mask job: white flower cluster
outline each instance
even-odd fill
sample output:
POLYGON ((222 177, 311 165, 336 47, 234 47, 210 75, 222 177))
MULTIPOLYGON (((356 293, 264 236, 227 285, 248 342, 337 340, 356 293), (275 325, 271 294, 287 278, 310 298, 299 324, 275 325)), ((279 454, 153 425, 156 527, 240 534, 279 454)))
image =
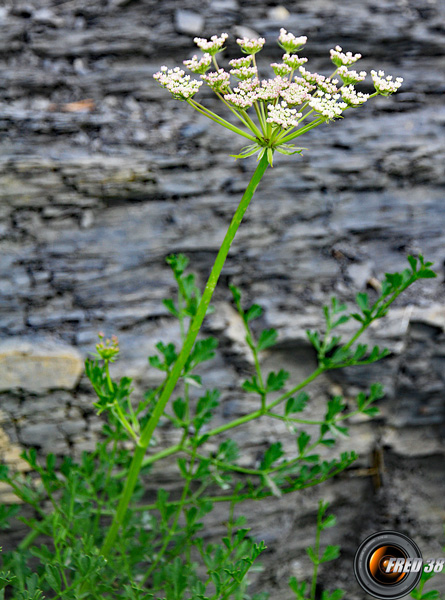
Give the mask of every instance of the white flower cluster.
POLYGON ((316 96, 313 96, 308 103, 310 107, 328 119, 332 119, 341 116, 342 111, 346 109, 348 105, 344 102, 336 102, 340 98, 340 94, 336 94, 332 95, 319 91, 316 96))
POLYGON ((225 94, 224 97, 225 100, 237 108, 244 109, 251 108, 256 99, 255 95, 250 92, 236 88, 235 88, 231 94, 225 94))
POLYGON ((357 92, 352 84, 347 86, 342 86, 340 89, 341 95, 343 99, 348 105, 352 107, 356 107, 366 102, 369 98, 369 94, 365 94, 361 92, 357 92))
POLYGON ((355 84, 365 79, 367 74, 365 71, 358 72, 353 70, 348 70, 348 68, 343 65, 337 69, 337 73, 342 79, 344 84, 347 85, 355 84))
POLYGON ((335 48, 330 50, 330 56, 333 63, 337 66, 341 66, 343 65, 348 66, 354 63, 361 58, 361 54, 356 54, 354 55, 350 52, 343 53, 341 47, 337 45, 335 48))
POLYGON ((288 33, 284 28, 280 28, 280 34, 278 40, 279 45, 284 49, 286 53, 291 54, 296 52, 302 48, 307 42, 307 37, 305 36, 296 37, 292 33, 288 33))
POLYGON ((237 59, 233 59, 229 61, 229 65, 235 69, 238 69, 242 67, 249 67, 253 58, 253 55, 246 55, 248 56, 241 57, 237 59))
POLYGON ((187 68, 193 72, 198 74, 202 74, 206 72, 210 67, 212 61, 212 57, 210 53, 205 53, 200 60, 195 54, 190 60, 184 60, 183 63, 187 68))
POLYGON ((309 89, 305 86, 298 83, 292 83, 285 89, 281 90, 280 95, 287 104, 291 106, 297 106, 305 102, 310 98, 309 89))
POLYGON ((308 91, 312 91, 312 90, 316 89, 316 86, 310 83, 305 79, 301 77, 295 76, 294 78, 294 82, 299 85, 299 86, 304 88, 308 91))
POLYGON ((300 66, 299 69, 303 79, 309 83, 317 86, 325 93, 333 94, 337 92, 336 84, 338 83, 338 80, 333 80, 317 73, 312 73, 306 70, 304 66, 300 66))
POLYGON ((220 93, 225 93, 230 85, 230 74, 226 72, 222 67, 218 71, 205 74, 201 75, 201 77, 209 86, 213 91, 220 93))
POLYGON ((154 74, 153 77, 164 87, 170 91, 175 98, 182 100, 190 98, 198 92, 202 82, 190 79, 190 75, 185 75, 185 72, 178 67, 169 70, 166 66, 162 66, 161 71, 154 74))
POLYGON ((294 70, 308 61, 308 59, 303 57, 299 57, 299 56, 295 54, 292 55, 285 53, 282 58, 283 62, 294 70))
POLYGON ((276 76, 284 77, 290 73, 291 73, 292 69, 290 66, 284 63, 271 63, 270 67, 271 66, 276 76))
POLYGON ((213 55, 221 51, 225 41, 228 37, 228 33, 222 33, 220 37, 214 35, 209 40, 202 38, 195 37, 194 40, 198 47, 209 54, 213 55))
MULTIPOLYGON (((339 45, 330 51, 331 58, 336 66, 337 79, 310 72, 303 66, 308 59, 300 57, 295 53, 307 42, 306 36, 297 37, 282 28, 277 42, 285 52, 281 61, 270 64, 276 77, 259 81, 254 55, 263 48, 266 39, 245 37, 236 40, 245 56, 229 60, 230 72, 216 66, 214 55, 221 51, 228 36, 225 32, 209 39, 195 38, 195 42, 204 53, 200 58, 196 55, 182 63, 202 79, 193 81, 181 68, 168 69, 165 65, 153 76, 179 100, 188 100, 196 93, 204 82, 230 105, 241 111, 255 107, 263 133, 247 118, 245 123, 255 137, 263 137, 264 147, 273 149, 281 144, 281 137, 268 139, 265 122, 287 130, 299 126, 304 107, 308 106, 312 109, 304 117, 317 113, 311 117, 313 125, 340 117, 348 107, 358 107, 374 96, 357 91, 354 86, 365 79, 366 71, 349 70, 349 66, 361 58, 361 54, 344 53, 339 45), (231 89, 230 76, 238 77, 237 87, 231 89), (209 71, 213 61, 216 71, 209 71), (340 77, 343 85, 338 89, 340 77), (292 76, 298 68, 298 76, 292 76)), ((383 71, 371 71, 372 79, 377 93, 386 96, 398 91, 404 79, 398 77, 386 76, 383 71)), ((220 123, 234 130, 238 130, 221 119, 220 123)), ((213 118, 210 110, 203 108, 204 112, 213 118)), ((192 105, 201 110, 193 101, 192 105)))
POLYGON ((297 112, 297 110, 292 108, 288 108, 288 104, 284 101, 275 105, 269 104, 267 107, 268 115, 267 122, 273 124, 280 126, 285 129, 298 126, 298 119, 301 118, 302 114, 297 112))
POLYGON ((230 70, 230 74, 241 80, 251 79, 252 77, 256 77, 258 73, 256 67, 249 67, 243 66, 241 67, 236 69, 232 69, 230 70))
POLYGON ((387 96, 395 92, 399 89, 403 82, 403 78, 397 77, 393 81, 393 77, 389 75, 385 77, 384 71, 380 70, 377 72, 372 69, 371 74, 375 89, 378 93, 382 95, 387 96))
POLYGON ((265 80, 262 81, 260 86, 255 90, 258 99, 264 101, 269 102, 279 97, 283 89, 289 88, 289 81, 285 79, 278 76, 273 79, 265 80))
POLYGON ((243 38, 239 38, 236 40, 238 45, 239 45, 244 53, 253 55, 260 51, 263 47, 265 43, 265 39, 260 37, 260 38, 249 39, 247 36, 243 38))

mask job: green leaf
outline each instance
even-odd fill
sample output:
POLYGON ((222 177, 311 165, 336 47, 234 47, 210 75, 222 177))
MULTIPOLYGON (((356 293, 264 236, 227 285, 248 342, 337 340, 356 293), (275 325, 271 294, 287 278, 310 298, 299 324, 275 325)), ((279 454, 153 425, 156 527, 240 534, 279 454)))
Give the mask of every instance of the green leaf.
POLYGON ((263 313, 263 309, 258 305, 257 304, 253 304, 247 312, 246 315, 246 320, 249 321, 253 320, 260 317, 263 313))
POLYGON ((437 276, 437 274, 433 271, 429 269, 425 269, 418 272, 418 277, 419 279, 428 278, 436 278, 437 276))
POLYGON ((202 426, 210 421, 213 415, 213 411, 219 406, 219 400, 220 394, 219 390, 215 389, 213 390, 208 390, 203 397, 200 398, 197 403, 195 417, 193 420, 197 434, 202 426))
POLYGON ((249 393, 256 393, 262 396, 263 392, 263 391, 258 381, 256 376, 252 376, 252 380, 248 380, 244 381, 242 385, 242 389, 249 393))
POLYGON ((308 401, 309 401, 309 395, 305 392, 301 392, 296 398, 292 397, 287 400, 285 408, 285 416, 294 413, 300 412, 304 410, 308 401))
POLYGON ((241 291, 239 288, 232 284, 231 285, 230 283, 229 288, 231 291, 236 305, 237 304, 241 301, 241 291))
POLYGON ((329 592, 325 590, 322 592, 321 600, 341 600, 343 597, 345 593, 343 590, 338 589, 331 592, 329 592))
POLYGON ((326 421, 330 422, 340 413, 345 409, 345 405, 341 396, 336 396, 329 400, 327 404, 328 404, 328 409, 325 417, 326 421))
POLYGON ((173 410, 177 418, 182 421, 184 418, 186 411, 186 402, 181 398, 177 398, 172 404, 173 410))
POLYGON ((346 315, 342 315, 339 319, 332 324, 332 329, 333 329, 349 321, 350 317, 346 315))
POLYGON ((182 477, 186 479, 188 478, 187 462, 186 459, 182 458, 178 458, 177 461, 178 466, 180 470, 182 477))
POLYGON ((47 564, 45 567, 45 576, 47 581, 51 587, 53 591, 60 592, 62 585, 61 577, 58 569, 55 565, 47 564))
POLYGON ((164 305, 171 314, 176 317, 179 317, 179 313, 172 299, 163 299, 162 301, 164 305))
POLYGON ((240 154, 236 155, 229 155, 232 157, 236 159, 243 159, 253 155, 257 152, 261 150, 261 146, 257 144, 253 144, 245 147, 241 149, 240 154))
POLYGON ((266 388, 266 392, 278 391, 282 389, 285 383, 289 377, 289 373, 282 369, 278 373, 270 372, 267 379, 266 388))
POLYGON ((278 336, 276 329, 269 329, 267 330, 263 330, 260 335, 257 345, 257 350, 260 351, 264 350, 276 344, 278 336))
POLYGON ((321 346, 320 340, 318 332, 314 331, 307 330, 306 333, 309 340, 314 347, 317 351, 317 352, 320 350, 321 346))
POLYGON ((296 577, 291 577, 289 580, 289 586, 296 596, 296 600, 305 600, 306 598, 306 593, 307 583, 305 582, 298 583, 296 577))
POLYGON ((191 354, 187 360, 184 369, 185 373, 187 373, 192 369, 203 362, 209 360, 215 356, 214 350, 218 347, 218 343, 217 339, 213 337, 210 337, 203 340, 198 340, 195 344, 194 348, 191 354))
POLYGON ((358 293, 356 297, 356 301, 360 309, 363 311, 367 310, 369 307, 369 299, 368 294, 364 293, 358 293))
POLYGON ((305 452, 304 451, 309 443, 311 438, 311 436, 304 431, 302 431, 299 435, 297 439, 297 443, 299 451, 301 455, 305 452))
POLYGON ((313 564, 318 565, 319 563, 319 559, 317 555, 312 547, 307 547, 306 550, 306 552, 313 563, 313 564))
POLYGON ((221 443, 218 450, 217 454, 217 458, 226 462, 231 463, 235 462, 239 456, 239 450, 238 446, 234 440, 228 439, 221 443))
POLYGON ((168 256, 165 259, 168 265, 169 264, 173 271, 176 277, 179 277, 184 272, 188 265, 189 260, 184 254, 180 254, 176 255, 172 254, 168 256))
POLYGON ((422 594, 421 599, 422 600, 440 600, 440 592, 436 590, 432 590, 424 594, 422 594))
POLYGON ((281 144, 276 147, 275 150, 280 153, 284 155, 292 155, 297 153, 301 155, 303 150, 307 150, 307 148, 300 148, 290 144, 281 144))
POLYGON ((275 442, 267 449, 265 453, 260 467, 262 470, 266 470, 270 468, 272 464, 284 455, 281 442, 275 442))
POLYGON ((339 557, 340 555, 340 546, 336 545, 328 545, 322 555, 320 561, 322 563, 331 561, 339 557))

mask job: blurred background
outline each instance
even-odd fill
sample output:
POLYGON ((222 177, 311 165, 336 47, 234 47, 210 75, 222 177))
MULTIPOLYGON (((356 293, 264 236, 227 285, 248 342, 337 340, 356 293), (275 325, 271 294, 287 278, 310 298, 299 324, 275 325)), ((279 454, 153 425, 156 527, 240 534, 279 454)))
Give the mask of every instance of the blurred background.
MULTIPOLYGON (((240 55, 236 37, 262 35, 268 42, 258 58, 262 77, 270 75, 269 65, 283 54, 275 43, 280 27, 309 38, 302 55, 309 57, 308 70, 330 74, 329 49, 336 45, 363 55, 357 70, 382 69, 405 80, 395 97, 379 98, 304 136, 305 156, 279 156, 262 181, 234 243, 215 295, 216 312, 206 320, 205 331, 219 338, 218 357, 203 370, 204 384, 224 390, 219 422, 233 418, 256 406, 256 400, 240 392, 240 385, 253 368, 227 284, 232 282, 243 289, 246 304, 256 302, 265 309, 258 328, 277 327, 280 341, 264 358, 265 368, 290 370, 294 381, 310 372, 316 362, 304 330, 323 326, 322 306, 334 295, 351 304, 358 291, 373 293, 385 272, 404 269, 407 255, 421 253, 434 262, 438 278, 419 282, 400 298, 389 316, 370 331, 369 341, 390 348, 391 356, 375 365, 329 373, 311 387, 311 414, 320 414, 328 397, 342 393, 348 402, 375 380, 386 385, 379 418, 351 423, 351 439, 342 441, 337 449, 357 449, 361 458, 348 472, 316 489, 238 509, 249 515, 254 535, 266 541, 265 570, 255 579, 255 589, 269 591, 272 598, 290 598, 288 576, 304 577, 309 572, 304 550, 313 540, 317 498, 329 499, 340 524, 328 532, 325 541, 342 545, 342 555, 334 569, 324 569, 321 578, 322 589, 340 585, 352 600, 365 598, 352 575, 352 560, 358 544, 373 531, 392 528, 413 537, 426 557, 441 556, 444 542, 445 330, 444 264, 445 256, 444 42, 445 4, 439 0, 294 1, 190 0, 184 2, 141 0, 3 0, 0 11, 0 458, 15 468, 24 469, 19 454, 24 447, 35 446, 42 453, 73 454, 93 448, 102 426, 92 407, 93 395, 83 372, 83 359, 94 349, 98 331, 118 335, 123 356, 112 372, 133 376, 137 395, 160 381, 146 361, 156 342, 178 340, 178 329, 161 302, 175 292, 165 256, 176 251, 187 255, 203 286, 233 212, 256 165, 254 158, 236 162, 228 155, 241 149, 240 139, 171 98, 151 77, 161 65, 176 66, 197 52, 192 39, 226 32, 230 35, 221 64, 240 55)), ((246 464, 254 464, 267 444, 278 440, 291 449, 292 441, 284 426, 258 421, 234 435, 243 447, 246 464)), ((175 466, 166 462, 156 472, 157 481, 173 491, 177 485, 175 466)), ((209 526, 211 534, 220 535, 225 514, 223 507, 209 526)), ((1 537, 6 547, 22 536, 19 529, 1 537)), ((158 444, 172 443, 167 425, 159 433, 158 444)), ((200 91, 202 103, 218 108, 209 91, 200 91)), ((439 574, 433 585, 445 592, 445 577, 439 574)), ((0 487, 0 500, 11 501, 8 491, 0 487)))

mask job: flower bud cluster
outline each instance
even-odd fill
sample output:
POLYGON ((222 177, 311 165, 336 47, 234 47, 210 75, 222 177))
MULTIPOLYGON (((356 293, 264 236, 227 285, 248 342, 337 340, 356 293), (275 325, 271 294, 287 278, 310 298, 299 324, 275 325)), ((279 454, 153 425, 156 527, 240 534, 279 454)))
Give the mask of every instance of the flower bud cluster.
POLYGON ((280 94, 283 99, 288 105, 293 106, 297 106, 307 101, 310 97, 310 89, 306 86, 302 85, 296 82, 291 84, 285 89, 281 90, 280 94))
POLYGON ((232 69, 230 70, 230 74, 241 80, 251 79, 252 77, 256 77, 258 73, 256 67, 249 67, 243 66, 241 67, 236 69, 232 69))
POLYGON ((271 66, 276 76, 284 77, 290 73, 291 73, 292 69, 288 64, 284 63, 271 63, 270 67, 271 66))
POLYGON ((296 52, 302 48, 307 42, 307 37, 305 36, 296 37, 292 33, 288 33, 284 28, 280 28, 280 34, 278 40, 279 45, 284 49, 287 54, 292 54, 296 52))
POLYGON ((330 56, 333 63, 337 66, 348 66, 354 63, 361 58, 361 54, 358 53, 354 55, 350 52, 343 53, 341 47, 337 45, 335 48, 330 50, 330 56))
POLYGON ((189 60, 184 60, 183 63, 188 69, 195 73, 199 74, 203 74, 209 69, 212 62, 212 57, 210 53, 205 53, 200 59, 195 55, 189 60))
POLYGON ((303 57, 299 57, 299 56, 295 54, 292 55, 287 53, 283 55, 282 59, 284 63, 294 70, 296 69, 308 61, 308 59, 303 57))
POLYGON ((403 78, 397 77, 393 81, 393 77, 389 75, 385 77, 384 71, 380 70, 377 72, 372 69, 371 74, 375 89, 378 93, 382 95, 387 96, 397 91, 400 87, 403 81, 403 78))
POLYGON ((233 59, 229 61, 229 64, 232 68, 237 69, 244 67, 248 67, 250 66, 253 59, 253 55, 246 55, 248 56, 244 56, 237 59, 233 59))
POLYGON ((324 92, 332 94, 337 92, 336 84, 339 82, 337 80, 333 80, 317 73, 312 73, 307 70, 302 66, 300 66, 299 69, 303 79, 309 83, 320 88, 324 92))
POLYGON ((100 331, 98 335, 100 342, 96 346, 96 350, 99 357, 104 360, 108 361, 113 362, 115 358, 119 352, 119 344, 118 339, 114 334, 111 339, 106 339, 104 342, 104 334, 100 331))
POLYGON ((266 39, 261 37, 259 38, 250 39, 247 37, 239 38, 236 40, 238 45, 240 46, 242 51, 247 54, 253 55, 259 52, 263 47, 265 43, 266 39))
POLYGON ((346 66, 342 66, 337 69, 337 73, 341 78, 344 84, 347 85, 355 84, 365 79, 367 74, 365 71, 358 72, 353 70, 348 70, 346 66))
POLYGON ((191 80, 190 75, 185 75, 185 72, 178 67, 169 70, 166 66, 162 66, 161 71, 154 74, 153 76, 161 85, 169 90, 176 99, 183 100, 187 100, 197 93, 202 84, 202 82, 195 80, 191 80))
POLYGON ((302 114, 297 112, 297 110, 292 108, 288 108, 287 102, 283 101, 284 102, 279 102, 275 105, 269 104, 267 107, 268 115, 267 122, 273 124, 280 126, 285 129, 298 126, 298 119, 301 118, 302 114))
POLYGON ((369 94, 365 94, 361 92, 357 92, 352 84, 347 86, 342 86, 340 90, 342 98, 348 105, 352 107, 356 107, 366 102, 369 98, 369 94))
POLYGON ((316 96, 311 97, 308 103, 310 107, 330 121, 331 120, 341 116, 341 114, 348 106, 346 102, 336 102, 340 99, 340 94, 327 94, 321 91, 318 91, 316 96))
POLYGON ((220 93, 226 93, 227 90, 230 84, 230 74, 222 68, 215 72, 210 72, 206 74, 201 75, 201 77, 209 86, 213 91, 220 93))
POLYGON ((194 41, 199 48, 212 56, 222 51, 224 43, 228 37, 228 33, 222 33, 220 37, 214 35, 209 40, 202 38, 195 37, 194 41))

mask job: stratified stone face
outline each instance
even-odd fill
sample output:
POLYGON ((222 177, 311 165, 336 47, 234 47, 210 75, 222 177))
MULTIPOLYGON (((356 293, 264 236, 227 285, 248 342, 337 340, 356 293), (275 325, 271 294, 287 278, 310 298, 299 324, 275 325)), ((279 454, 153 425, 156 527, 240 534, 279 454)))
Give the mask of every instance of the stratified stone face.
POLYGON ((41 393, 53 389, 73 389, 77 384, 83 370, 83 362, 80 354, 75 348, 49 340, 38 338, 34 340, 11 338, 0 343, 0 391, 19 389, 34 393, 41 393))

